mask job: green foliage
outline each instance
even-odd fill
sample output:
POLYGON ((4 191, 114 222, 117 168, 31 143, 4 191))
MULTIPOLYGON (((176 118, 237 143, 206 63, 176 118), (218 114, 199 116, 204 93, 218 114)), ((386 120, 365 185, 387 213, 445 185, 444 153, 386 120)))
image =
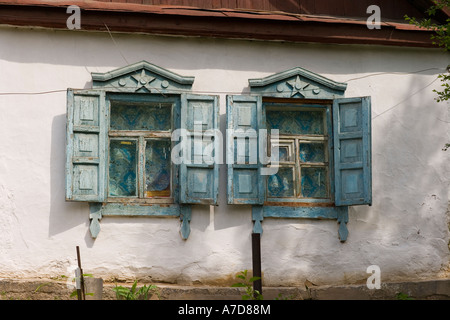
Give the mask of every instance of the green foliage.
POLYGON ((398 300, 414 300, 413 298, 406 294, 401 292, 399 292, 396 297, 397 297, 398 300))
MULTIPOLYGON (((72 291, 70 295, 71 299, 73 297, 77 297, 77 291, 76 289, 72 291)), ((83 274, 83 277, 91 277, 92 279, 93 275, 91 274, 83 274)), ((89 293, 85 292, 85 296, 94 296, 94 293, 89 293)), ((76 278, 74 278, 73 277, 72 282, 75 282, 76 280, 76 278)), ((66 276, 61 276, 61 278, 66 278, 66 276)))
MULTIPOLYGON (((70 297, 77 297, 77 290, 74 290, 70 295, 70 297)), ((94 293, 85 293, 85 296, 94 296, 94 293)))
POLYGON ((295 298, 295 296, 293 295, 285 296, 284 297, 282 293, 279 293, 277 297, 276 296, 275 300, 294 300, 295 298))
POLYGON ((49 282, 41 284, 35 289, 34 293, 35 292, 36 293, 42 288, 45 286, 52 284, 49 282))
POLYGON ((445 74, 441 74, 437 77, 441 79, 443 90, 442 91, 434 90, 432 91, 438 94, 438 98, 436 98, 437 102, 443 101, 447 101, 450 97, 450 86, 449 82, 450 78, 450 75, 445 74))
POLYGON ((248 270, 244 270, 237 274, 236 278, 242 281, 233 284, 232 287, 241 287, 246 288, 246 293, 242 296, 242 300, 263 300, 263 296, 262 295, 258 290, 254 290, 253 287, 253 282, 262 278, 258 277, 251 277, 249 278, 248 274, 248 270))
POLYGON ((450 37, 448 33, 448 29, 450 24, 450 18, 447 19, 445 24, 438 24, 433 22, 432 18, 436 13, 439 10, 450 6, 450 0, 441 0, 439 1, 434 1, 435 4, 428 9, 426 11, 430 18, 419 21, 416 18, 405 15, 405 19, 411 24, 413 24, 422 28, 429 29, 435 31, 435 34, 431 36, 433 43, 443 47, 446 51, 450 51, 450 37))
POLYGON ((137 290, 137 280, 135 280, 131 288, 127 288, 122 286, 115 286, 114 290, 116 294, 116 298, 119 300, 148 300, 150 296, 154 293, 159 297, 158 289, 155 285, 151 285, 147 286, 145 285, 137 290))

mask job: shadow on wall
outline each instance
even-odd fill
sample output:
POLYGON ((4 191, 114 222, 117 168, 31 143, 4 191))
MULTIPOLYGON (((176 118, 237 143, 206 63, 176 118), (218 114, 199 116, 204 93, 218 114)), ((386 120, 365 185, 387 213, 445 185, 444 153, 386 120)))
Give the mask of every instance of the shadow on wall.
MULTIPOLYGON (((89 208, 86 203, 68 202, 65 201, 65 165, 66 133, 66 115, 62 114, 54 117, 52 123, 51 137, 50 174, 50 205, 49 228, 49 235, 50 237, 64 232, 85 223, 87 229, 89 221, 89 208)), ((90 242, 86 240, 87 244, 90 242)))
MULTIPOLYGON (((92 247, 94 242, 89 232, 89 204, 82 202, 69 202, 65 201, 65 187, 66 139, 66 124, 67 116, 65 113, 54 117, 52 123, 51 138, 50 173, 50 203, 49 234, 50 237, 73 228, 84 223, 87 230, 84 238, 87 246, 92 247)), ((85 84, 83 88, 87 89, 92 87, 92 82, 90 78, 85 84)), ((64 104, 67 102, 64 98, 64 104)))

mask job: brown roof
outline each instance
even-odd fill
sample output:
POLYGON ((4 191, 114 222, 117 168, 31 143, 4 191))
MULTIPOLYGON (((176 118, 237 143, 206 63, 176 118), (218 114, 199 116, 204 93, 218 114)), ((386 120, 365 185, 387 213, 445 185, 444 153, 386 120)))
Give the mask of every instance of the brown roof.
MULTIPOLYGON (((279 12, 297 14, 320 15, 326 15, 340 17, 352 17, 367 18, 366 9, 371 5, 378 5, 382 10, 382 15, 384 20, 397 20, 402 21, 405 14, 419 18, 425 17, 424 11, 433 4, 431 0, 409 0, 405 1, 397 0, 256 0, 258 1, 250 0, 90 0, 88 1, 76 1, 84 7, 112 9, 116 8, 122 10, 136 10, 138 5, 144 6, 137 10, 146 10, 145 7, 155 7, 149 10, 158 10, 158 7, 163 8, 181 8, 212 9, 216 10, 220 9, 240 11, 264 11, 267 13, 272 13, 279 12)), ((67 6, 74 1, 46 0, 48 1, 32 0, 28 1, 18 0, 8 0, 1 3, 20 4, 35 4, 61 6, 59 5, 67 6)), ((448 15, 438 11, 436 18, 444 23, 448 15)))
MULTIPOLYGON (((311 42, 395 45, 429 47, 433 46, 430 38, 431 32, 406 23, 403 18, 404 14, 420 18, 424 16, 421 6, 425 9, 427 1, 405 1, 363 0, 359 1, 337 0, 322 1, 269 0, 253 1, 231 0, 182 0, 162 1, 140 0, 116 0, 108 1, 74 0, 69 1, 53 0, 0 0, 0 24, 57 28, 67 28, 66 21, 69 16, 65 9, 70 5, 77 5, 82 9, 81 30, 129 32, 140 32, 156 34, 275 40, 311 42), (369 30, 366 25, 366 20, 369 15, 365 11, 368 4, 378 4, 381 9, 382 21, 380 30, 369 30), (161 1, 179 5, 160 5, 161 1), (421 4, 412 5, 416 2, 421 4)), ((449 16, 441 11, 438 19, 449 16)))

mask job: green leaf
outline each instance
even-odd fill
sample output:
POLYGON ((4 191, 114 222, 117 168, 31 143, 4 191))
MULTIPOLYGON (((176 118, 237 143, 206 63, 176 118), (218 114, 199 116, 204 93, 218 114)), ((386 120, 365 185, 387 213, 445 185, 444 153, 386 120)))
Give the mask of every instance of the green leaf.
POLYGON ((401 292, 400 291, 397 295, 397 299, 400 300, 414 300, 413 298, 406 294, 401 292))
POLYGON ((230 287, 247 287, 247 285, 243 283, 235 283, 230 287))
POLYGON ((256 290, 254 291, 256 295, 255 300, 263 300, 263 296, 261 294, 258 290, 256 290))
POLYGON ((131 289, 131 292, 134 293, 135 293, 136 288, 137 284, 137 280, 135 280, 131 289))
POLYGON ((253 282, 257 280, 260 280, 262 278, 260 277, 251 277, 249 280, 249 282, 253 282))

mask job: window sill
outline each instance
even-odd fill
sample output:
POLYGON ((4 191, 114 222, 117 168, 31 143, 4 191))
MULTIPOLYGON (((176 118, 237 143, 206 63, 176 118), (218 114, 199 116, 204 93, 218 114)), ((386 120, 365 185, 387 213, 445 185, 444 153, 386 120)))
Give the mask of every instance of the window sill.
POLYGON ((268 206, 266 205, 262 207, 263 213, 263 217, 284 218, 300 218, 323 219, 337 219, 340 212, 346 212, 348 207, 322 206, 278 206, 268 206))
POLYGON ((109 197, 106 202, 109 203, 120 203, 126 205, 141 205, 145 206, 163 204, 168 204, 166 205, 174 204, 174 200, 175 199, 166 197, 164 198, 149 198, 145 199, 139 198, 113 198, 109 197))
POLYGON ((334 207, 335 203, 328 200, 323 201, 325 202, 309 202, 289 201, 290 202, 282 201, 268 201, 264 202, 264 206, 272 206, 293 207, 334 207))
POLYGON ((100 231, 100 220, 105 216, 113 216, 118 217, 122 216, 127 217, 172 217, 179 218, 181 221, 180 233, 183 240, 185 240, 189 237, 190 231, 191 209, 190 205, 166 204, 142 205, 134 203, 90 203, 90 230, 91 236, 96 239, 100 231))
POLYGON ((348 221, 348 206, 317 206, 317 203, 313 206, 293 206, 291 202, 288 206, 282 206, 278 205, 274 206, 270 205, 256 206, 252 206, 252 219, 254 222, 253 233, 263 233, 262 223, 265 218, 295 218, 318 219, 333 219, 337 220, 339 227, 338 234, 341 242, 345 242, 348 235, 348 231, 346 225, 348 221))
POLYGON ((102 216, 171 216, 176 217, 180 216, 180 210, 179 205, 175 204, 148 204, 143 205, 143 203, 107 203, 102 205, 101 212, 102 216))

